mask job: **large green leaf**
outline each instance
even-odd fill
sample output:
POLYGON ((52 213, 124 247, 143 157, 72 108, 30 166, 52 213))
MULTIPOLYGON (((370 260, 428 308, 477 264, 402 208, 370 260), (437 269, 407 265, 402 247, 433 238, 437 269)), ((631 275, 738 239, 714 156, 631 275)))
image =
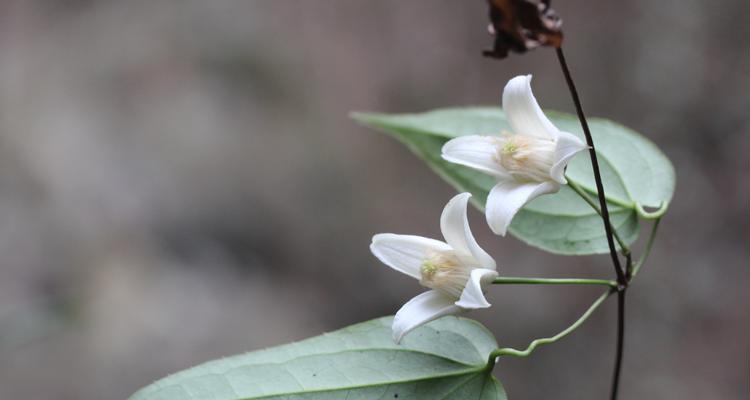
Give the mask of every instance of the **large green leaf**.
MULTIPOLYGON (((668 159, 647 139, 627 128, 604 119, 590 118, 589 122, 596 145, 613 226, 628 245, 637 239, 639 228, 636 210, 640 207, 657 207, 668 204, 674 189, 674 171, 668 159)), ((487 195, 495 183, 491 177, 462 166, 446 162, 440 157, 442 145, 452 138, 464 135, 496 135, 511 129, 501 108, 485 107, 436 110, 421 114, 397 114, 393 115, 357 113, 352 116, 361 123, 393 135, 429 164, 431 168, 460 191, 470 191, 473 195, 473 202, 480 210, 484 208, 487 195)), ((527 205, 514 219, 509 230, 515 236, 529 244, 557 254, 595 254, 608 252, 604 228, 597 213, 569 188, 564 187, 559 193, 538 198, 527 205)), ((570 163, 567 173, 569 179, 594 195, 596 191, 589 159, 584 155, 579 155, 570 163)), ((559 128, 583 137, 577 117, 554 112, 547 115, 559 128)))
POLYGON ((440 399, 455 399, 506 400, 506 395, 502 386, 486 367, 489 355, 497 346, 493 335, 477 322, 465 318, 445 317, 421 327, 406 336, 400 345, 394 344, 391 334, 392 317, 383 317, 299 342, 206 363, 165 378, 135 393, 129 400, 206 400, 295 399, 301 400, 440 399))

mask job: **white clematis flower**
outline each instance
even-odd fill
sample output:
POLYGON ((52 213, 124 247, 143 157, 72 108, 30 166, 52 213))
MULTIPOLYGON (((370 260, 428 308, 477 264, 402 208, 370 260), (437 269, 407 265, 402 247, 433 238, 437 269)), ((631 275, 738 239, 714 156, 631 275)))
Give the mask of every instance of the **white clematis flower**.
POLYGON ((504 236, 514 216, 524 205, 540 195, 557 192, 567 182, 564 176, 565 168, 574 155, 587 148, 586 144, 573 134, 559 130, 545 115, 538 104, 531 90, 531 75, 513 77, 505 86, 502 101, 503 108, 513 133, 505 133, 501 136, 462 136, 449 141, 442 147, 442 156, 445 160, 481 171, 496 178, 497 183, 490 192, 486 202, 486 220, 494 233, 504 236))
POLYGON ((441 228, 445 242, 418 236, 389 234, 379 234, 374 236, 370 248, 372 252, 380 261, 394 269, 419 280, 422 285, 432 289, 415 297, 408 302, 397 312, 392 325, 394 339, 397 343, 410 331, 421 325, 446 315, 459 313, 465 310, 491 307, 484 296, 483 289, 497 276, 495 260, 479 247, 470 230, 467 215, 467 206, 471 193, 461 193, 450 200, 445 207, 441 217, 441 228))

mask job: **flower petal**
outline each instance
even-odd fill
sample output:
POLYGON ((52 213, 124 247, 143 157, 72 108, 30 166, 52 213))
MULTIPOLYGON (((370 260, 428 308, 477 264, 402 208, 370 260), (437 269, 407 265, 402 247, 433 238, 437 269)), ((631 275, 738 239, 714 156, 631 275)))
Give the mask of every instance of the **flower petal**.
POLYGON ((447 244, 437 240, 411 235, 383 234, 378 234, 373 237, 370 247, 371 251, 380 261, 394 269, 417 279, 421 279, 421 274, 420 269, 429 252, 444 252, 453 249, 447 244))
POLYGON ((560 186, 557 182, 551 181, 539 183, 522 183, 515 181, 501 181, 492 189, 487 199, 486 206, 486 216, 488 224, 494 233, 503 236, 506 234, 507 229, 518 210, 531 200, 543 194, 552 193, 558 191, 560 186))
POLYGON ((442 150, 442 157, 447 161, 469 167, 496 177, 506 177, 509 175, 501 165, 496 161, 498 146, 500 143, 500 137, 471 135, 469 136, 463 136, 452 139, 443 145, 442 150))
POLYGON ((460 307, 466 309, 472 309, 487 308, 492 305, 485 299, 483 288, 487 285, 491 283, 494 278, 498 276, 497 271, 481 268, 472 270, 470 278, 459 299, 455 304, 460 307))
POLYGON ((588 148, 587 144, 583 142, 580 138, 568 132, 560 131, 556 142, 555 155, 555 161, 550 171, 550 176, 557 182, 561 184, 566 184, 567 182, 564 176, 565 168, 572 157, 584 149, 588 148))
POLYGON ((430 290, 414 297, 403 306, 395 315, 392 326, 393 338, 396 343, 400 342, 403 336, 419 326, 446 315, 461 313, 462 309, 454 304, 455 299, 435 290, 430 290))
POLYGON ((553 139, 557 137, 558 130, 546 116, 538 104, 532 92, 530 84, 532 76, 528 75, 525 76, 518 76, 510 80, 506 85, 503 92, 502 101, 502 106, 514 134, 526 135, 546 139, 553 139))
POLYGON ((495 270, 496 266, 495 260, 478 245, 470 229, 467 214, 467 207, 471 193, 460 193, 452 198, 446 205, 441 216, 441 230, 447 243, 458 252, 470 255, 474 258, 477 264, 474 266, 495 270))

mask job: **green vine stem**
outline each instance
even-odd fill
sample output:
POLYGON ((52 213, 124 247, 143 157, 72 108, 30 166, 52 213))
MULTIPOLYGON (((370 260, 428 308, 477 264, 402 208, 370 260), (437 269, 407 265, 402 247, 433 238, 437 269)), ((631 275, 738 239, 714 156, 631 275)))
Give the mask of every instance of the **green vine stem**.
POLYGON ((631 275, 631 279, 635 277, 649 256, 655 241, 656 236, 661 218, 657 218, 654 222, 652 226, 651 232, 646 245, 642 254, 638 261, 636 263, 634 267, 631 275))
MULTIPOLYGON (((568 181, 568 186, 575 192, 601 216, 602 214, 600 209, 580 185, 566 176, 566 178, 568 181)), ((616 229, 613 228, 612 231, 613 235, 618 243, 624 255, 630 254, 630 249, 621 238, 618 233, 616 229)))
POLYGON ((519 350, 511 348, 498 348, 489 354, 487 369, 490 370, 494 367, 497 357, 503 356, 524 357, 528 356, 539 346, 553 343, 563 338, 581 326, 607 298, 611 295, 616 292, 616 287, 606 291, 598 298, 591 305, 575 322, 562 331, 555 335, 550 337, 537 339, 531 342, 525 350, 519 350))
MULTIPOLYGON (((613 228, 613 234, 627 260, 627 275, 628 281, 632 280, 644 264, 651 252, 662 216, 667 212, 669 202, 662 202, 661 206, 655 211, 651 212, 645 211, 640 204, 636 203, 635 208, 638 215, 645 219, 653 219, 654 222, 644 251, 638 261, 634 265, 630 257, 631 251, 624 243, 618 234, 613 228)), ((577 183, 566 176, 568 182, 568 186, 575 192, 601 216, 601 212, 598 207, 582 187, 577 183)))
POLYGON ((516 277, 498 277, 493 280, 492 284, 502 285, 505 284, 519 284, 542 285, 604 285, 613 288, 617 288, 617 282, 612 280, 592 279, 566 278, 538 278, 516 277))

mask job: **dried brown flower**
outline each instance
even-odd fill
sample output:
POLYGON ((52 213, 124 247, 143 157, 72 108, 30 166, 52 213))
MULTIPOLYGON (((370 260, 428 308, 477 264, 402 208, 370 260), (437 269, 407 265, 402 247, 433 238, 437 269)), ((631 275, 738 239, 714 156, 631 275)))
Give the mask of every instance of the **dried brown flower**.
POLYGON ((488 0, 489 6, 489 15, 491 22, 488 29, 495 37, 493 49, 484 51, 485 56, 501 59, 507 57, 509 51, 520 53, 541 46, 547 46, 560 47, 563 37, 561 29, 562 21, 558 15, 549 7, 550 0, 488 0))

